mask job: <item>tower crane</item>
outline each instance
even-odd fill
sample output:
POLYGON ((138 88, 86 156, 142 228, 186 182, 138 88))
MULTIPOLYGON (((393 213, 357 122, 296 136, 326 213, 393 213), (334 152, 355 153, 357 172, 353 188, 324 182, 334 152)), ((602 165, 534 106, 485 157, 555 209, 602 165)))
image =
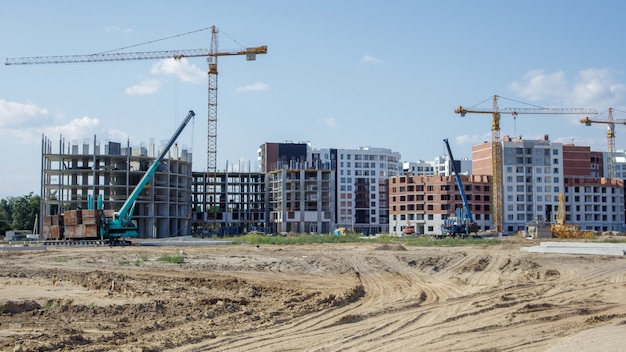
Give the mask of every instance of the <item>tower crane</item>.
POLYGON ((502 200, 502 153, 500 137, 500 120, 501 114, 509 114, 515 117, 520 114, 598 114, 594 109, 584 108, 548 108, 538 107, 516 108, 499 108, 498 103, 499 96, 495 95, 493 97, 492 109, 466 108, 460 106, 454 111, 462 117, 469 113, 482 114, 492 114, 492 120, 491 126, 492 136, 491 143, 492 177, 491 181, 492 189, 492 200, 493 204, 492 209, 493 222, 496 232, 500 234, 502 231, 502 219, 503 215, 502 200))
POLYGON ((613 119, 613 111, 620 111, 616 109, 610 108, 608 110, 608 118, 606 121, 600 120, 592 120, 587 117, 579 121, 587 126, 591 126, 593 122, 594 123, 598 123, 607 124, 608 156, 607 160, 608 172, 608 177, 612 179, 615 178, 615 124, 621 124, 626 125, 626 119, 613 119))
MULTIPOLYGON (((195 49, 173 50, 141 52, 113 52, 85 55, 47 56, 7 58, 4 65, 54 64, 63 63, 80 63, 99 62, 143 60, 166 59, 170 58, 179 59, 191 57, 207 57, 208 67, 208 123, 207 146, 207 176, 217 174, 217 106, 218 72, 217 65, 219 56, 226 56, 245 55, 247 61, 255 61, 257 54, 267 54, 267 46, 250 47, 238 50, 218 51, 218 36, 219 30, 213 25, 211 29, 212 35, 209 49, 195 49)), ((213 184, 213 197, 207 202, 207 193, 205 185, 205 205, 210 209, 215 209, 216 195, 216 185, 213 184)))

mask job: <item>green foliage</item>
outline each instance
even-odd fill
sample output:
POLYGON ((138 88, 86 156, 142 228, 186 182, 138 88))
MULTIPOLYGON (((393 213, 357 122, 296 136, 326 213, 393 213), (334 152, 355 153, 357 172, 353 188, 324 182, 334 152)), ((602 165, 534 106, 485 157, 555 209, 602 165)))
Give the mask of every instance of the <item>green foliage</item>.
POLYGON ((333 234, 321 234, 317 235, 302 234, 294 236, 274 236, 254 234, 249 234, 244 236, 235 238, 232 239, 233 243, 267 244, 287 245, 292 244, 301 245, 305 244, 326 243, 350 243, 368 241, 362 238, 359 234, 354 234, 338 236, 333 234))
POLYGON ((8 230, 29 230, 33 228, 36 216, 39 214, 40 202, 40 197, 32 193, 21 197, 9 197, 0 201, 0 233, 4 233, 8 230))
POLYGON ((167 262, 177 264, 182 264, 184 261, 184 257, 179 255, 174 255, 174 256, 166 254, 164 254, 159 258, 157 259, 160 261, 167 262))
POLYGON ((60 303, 57 301, 52 300, 48 300, 42 307, 41 305, 41 310, 45 310, 44 311, 56 309, 60 307, 60 303))
POLYGON ((324 234, 314 235, 302 234, 294 236, 275 236, 255 234, 249 234, 244 236, 231 239, 233 244, 250 243, 248 244, 285 245, 298 245, 322 243, 359 243, 363 242, 370 243, 392 243, 403 244, 407 246, 456 246, 500 243, 501 240, 473 238, 449 238, 437 239, 429 237, 403 237, 388 235, 383 235, 375 237, 362 237, 361 234, 351 234, 338 236, 333 234, 324 234))
POLYGON ((131 263, 127 260, 120 260, 118 263, 118 264, 123 266, 128 265, 131 263))
POLYGON ((55 263, 67 262, 67 259, 63 257, 55 257, 54 260, 55 263))

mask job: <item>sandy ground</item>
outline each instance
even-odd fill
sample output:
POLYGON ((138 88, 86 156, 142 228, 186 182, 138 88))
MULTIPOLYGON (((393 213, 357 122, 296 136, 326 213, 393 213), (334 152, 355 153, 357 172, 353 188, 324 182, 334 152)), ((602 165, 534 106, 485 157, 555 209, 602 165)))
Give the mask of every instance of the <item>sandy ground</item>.
POLYGON ((398 245, 364 244, 285 246, 225 245, 207 247, 142 247, 49 248, 45 250, 0 251, 0 350, 11 351, 549 351, 623 351, 626 346, 626 257, 527 253, 518 248, 539 243, 519 238, 511 238, 499 245, 447 248, 421 248, 398 245), (158 260, 164 255, 185 256, 182 265, 158 260))

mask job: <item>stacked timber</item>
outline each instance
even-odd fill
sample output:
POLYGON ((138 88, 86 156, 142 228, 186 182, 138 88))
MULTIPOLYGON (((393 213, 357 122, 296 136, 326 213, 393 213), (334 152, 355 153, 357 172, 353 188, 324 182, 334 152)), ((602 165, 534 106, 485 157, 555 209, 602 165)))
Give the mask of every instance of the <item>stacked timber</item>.
POLYGON ((61 239, 61 231, 63 224, 63 215, 48 215, 43 217, 43 236, 45 240, 52 239, 61 239))
POLYGON ((68 210, 64 212, 64 230, 66 239, 74 239, 85 238, 83 229, 78 226, 82 224, 82 210, 68 210))
POLYGON ((98 238, 98 212, 94 210, 69 210, 64 213, 64 221, 65 239, 79 239, 98 238))

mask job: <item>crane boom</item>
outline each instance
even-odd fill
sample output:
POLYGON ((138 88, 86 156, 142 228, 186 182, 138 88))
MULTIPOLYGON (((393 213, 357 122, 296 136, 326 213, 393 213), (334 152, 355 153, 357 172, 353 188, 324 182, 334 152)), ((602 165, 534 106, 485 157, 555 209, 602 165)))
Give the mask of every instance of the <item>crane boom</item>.
POLYGON ((66 63, 81 63, 122 61, 143 60, 166 59, 170 58, 179 59, 189 57, 206 57, 221 56, 244 55, 250 55, 251 61, 254 54, 267 54, 267 46, 260 46, 258 47, 252 47, 239 50, 216 52, 212 52, 208 49, 194 49, 172 50, 141 52, 107 53, 80 55, 52 56, 20 57, 5 59, 5 65, 53 64, 66 63))
POLYGON ((454 161, 453 155, 449 144, 448 139, 443 139, 445 144, 452 164, 455 175, 455 179, 460 192, 463 204, 468 218, 470 223, 473 223, 474 221, 470 206, 466 196, 460 176, 460 171, 457 167, 454 161))
POLYGON ((544 108, 540 107, 526 108, 498 108, 498 96, 494 94, 493 99, 492 109, 464 108, 462 105, 455 109, 455 113, 460 114, 463 118, 467 113, 486 114, 492 114, 492 128, 491 126, 492 135, 491 147, 492 153, 492 177, 491 181, 492 187, 493 208, 492 206, 494 228, 498 233, 502 233, 502 218, 503 214, 502 209, 502 162, 500 134, 500 114, 510 114, 515 117, 519 114, 585 114, 590 115, 597 114, 596 109, 584 108, 544 108))
POLYGON ((594 120, 587 117, 579 121, 587 126, 591 126, 593 122, 596 123, 607 124, 608 158, 608 177, 612 179, 615 178, 615 124, 621 124, 626 125, 626 119, 613 119, 613 108, 608 108, 608 120, 605 121, 601 120, 594 120))
MULTIPOLYGON (((6 58, 5 65, 53 64, 68 63, 83 63, 140 60, 165 59, 173 58, 177 60, 189 57, 207 57, 208 65, 208 122, 207 145, 207 180, 210 174, 214 178, 212 187, 205 187, 204 201, 205 209, 216 209, 217 197, 217 181, 215 177, 217 173, 217 85, 218 78, 217 57, 224 56, 245 55, 247 61, 255 61, 257 54, 267 54, 267 46, 260 46, 224 51, 218 51, 218 28, 211 26, 212 35, 209 49, 194 49, 139 52, 110 52, 85 55, 51 56, 26 57, 6 58), (212 196, 208 197, 210 192, 212 196)), ((212 219, 216 219, 215 214, 212 219)))

